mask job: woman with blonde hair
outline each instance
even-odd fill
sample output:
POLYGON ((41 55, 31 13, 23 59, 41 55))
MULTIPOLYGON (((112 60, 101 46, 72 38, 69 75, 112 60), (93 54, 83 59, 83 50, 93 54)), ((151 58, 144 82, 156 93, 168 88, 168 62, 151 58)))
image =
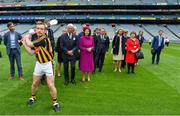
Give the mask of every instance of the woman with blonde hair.
POLYGON ((119 72, 121 72, 121 64, 123 59, 124 61, 125 46, 125 39, 123 35, 123 29, 119 29, 117 33, 117 35, 115 35, 115 36, 112 43, 113 53, 113 61, 115 61, 115 67, 114 71, 115 73, 118 69, 119 72))

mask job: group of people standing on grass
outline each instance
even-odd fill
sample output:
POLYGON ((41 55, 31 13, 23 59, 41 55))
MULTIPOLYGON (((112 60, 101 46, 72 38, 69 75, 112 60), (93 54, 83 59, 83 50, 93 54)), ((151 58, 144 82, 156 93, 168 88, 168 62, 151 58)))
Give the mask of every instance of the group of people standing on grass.
POLYGON ((139 51, 140 51, 142 45, 145 39, 144 39, 143 35, 143 31, 139 31, 139 35, 136 35, 136 32, 132 31, 130 34, 130 37, 127 36, 128 32, 128 31, 123 29, 119 29, 113 39, 112 44, 113 55, 113 59, 115 63, 115 67, 114 72, 118 71, 121 72, 121 68, 124 68, 127 62, 128 71, 128 75, 131 71, 131 73, 134 73, 134 70, 135 64, 138 64, 138 60, 135 56, 135 53, 139 51))
MULTIPOLYGON (((100 28, 95 29, 95 30, 92 36, 91 31, 91 30, 89 25, 84 25, 82 26, 82 30, 83 31, 78 34, 75 33, 75 26, 72 24, 68 24, 64 30, 63 28, 63 34, 58 38, 56 47, 57 49, 59 66, 62 62, 64 66, 64 74, 65 80, 64 85, 68 85, 70 81, 72 84, 75 84, 75 65, 76 61, 79 61, 79 68, 82 72, 82 79, 83 83, 87 78, 87 81, 91 81, 90 76, 91 73, 95 73, 97 68, 99 68, 99 72, 101 72, 103 67, 106 53, 108 51, 110 42, 109 37, 108 37, 104 28, 98 29, 100 28), (69 63, 70 63, 71 69, 71 80, 69 79, 69 75, 68 70, 69 63)), ((58 65, 58 76, 60 76, 60 68, 58 65)))
MULTIPOLYGON (((58 67, 58 77, 62 76, 60 72, 61 64, 63 62, 64 72, 64 84, 68 85, 69 83, 76 84, 75 73, 75 67, 76 61, 79 61, 79 68, 82 73, 82 81, 89 81, 92 79, 90 77, 91 73, 95 73, 98 67, 100 73, 102 71, 106 54, 109 50, 110 40, 105 29, 103 28, 97 28, 92 32, 88 24, 83 24, 81 33, 77 34, 75 25, 69 24, 64 28, 55 45, 55 39, 54 41, 53 31, 49 28, 48 22, 38 21, 36 25, 35 31, 28 34, 23 37, 17 32, 15 30, 15 25, 11 22, 8 23, 7 26, 9 30, 4 36, 4 43, 6 47, 9 58, 10 66, 10 79, 14 79, 15 70, 14 65, 16 60, 20 80, 24 80, 22 68, 21 63, 21 55, 20 46, 23 45, 27 52, 31 55, 35 55, 36 59, 33 75, 32 90, 32 94, 28 101, 28 105, 30 106, 34 104, 36 100, 36 95, 40 81, 41 81, 41 77, 46 77, 47 84, 52 98, 54 111, 57 112, 60 110, 59 105, 57 99, 57 91, 54 83, 55 73, 55 68, 54 55, 57 51, 58 67), (70 66, 70 73, 69 75, 69 64, 70 66)), ((130 32, 130 37, 128 37, 128 31, 124 29, 118 29, 116 32, 112 42, 112 49, 113 59, 115 67, 114 71, 120 71, 127 65, 128 69, 128 73, 134 73, 135 64, 138 64, 138 60, 135 56, 136 53, 141 50, 141 49, 144 40, 143 33, 141 30, 137 36, 135 31, 130 32)), ((161 29, 158 36, 155 36, 152 42, 152 64, 154 64, 154 59, 157 54, 156 64, 160 63, 159 62, 161 50, 164 46, 164 39, 162 36, 163 31, 161 29)))

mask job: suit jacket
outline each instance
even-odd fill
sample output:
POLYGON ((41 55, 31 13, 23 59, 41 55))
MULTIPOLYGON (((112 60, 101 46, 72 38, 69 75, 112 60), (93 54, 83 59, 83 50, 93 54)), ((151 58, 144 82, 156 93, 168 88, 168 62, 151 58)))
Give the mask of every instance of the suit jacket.
POLYGON ((98 35, 94 34, 93 36, 94 42, 94 52, 96 52, 97 41, 98 35))
MULTIPOLYGON (((119 36, 115 35, 112 43, 113 53, 114 54, 116 55, 119 54, 119 47, 120 41, 119 36)), ((121 42, 122 43, 121 46, 122 54, 125 54, 125 46, 126 38, 123 36, 122 35, 121 42)))
POLYGON ((145 39, 142 35, 140 39, 140 35, 139 34, 136 38, 139 40, 140 44, 141 47, 145 39))
POLYGON ((62 54, 62 50, 60 44, 61 40, 60 42, 61 37, 62 36, 58 37, 58 39, 56 45, 56 52, 60 54, 62 54))
MULTIPOLYGON (((10 34, 10 32, 6 32, 8 33, 5 33, 4 38, 4 45, 6 46, 7 54, 9 55, 11 50, 10 46, 11 48, 10 34)), ((15 32, 15 44, 18 52, 20 53, 21 52, 20 49, 20 43, 19 45, 18 40, 21 40, 22 38, 22 36, 17 32, 15 32)))
POLYGON ((84 37, 84 32, 80 32, 78 35, 78 38, 80 42, 80 39, 83 35, 84 37))
POLYGON ((101 53, 99 52, 106 53, 108 51, 109 47, 109 42, 110 44, 109 37, 108 36, 104 36, 104 39, 103 37, 102 39, 100 34, 96 39, 97 39, 96 42, 96 48, 95 49, 97 54, 101 53))
POLYGON ((71 40, 66 32, 64 35, 63 33, 60 37, 60 44, 62 51, 62 55, 63 61, 69 61, 76 60, 78 56, 78 39, 77 35, 73 35, 72 33, 72 37, 71 40), (68 55, 67 52, 68 51, 70 50, 73 50, 73 56, 68 55))
MULTIPOLYGON (((155 50, 158 49, 159 45, 158 47, 159 43, 159 36, 154 36, 151 47, 152 48, 155 50)), ((160 46, 162 50, 164 47, 164 38, 162 37, 161 45, 160 46)))

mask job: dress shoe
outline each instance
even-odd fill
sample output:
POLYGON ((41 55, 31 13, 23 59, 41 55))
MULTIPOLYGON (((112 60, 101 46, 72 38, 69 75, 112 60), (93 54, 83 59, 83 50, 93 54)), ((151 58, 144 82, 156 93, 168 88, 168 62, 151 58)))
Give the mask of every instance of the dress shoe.
POLYGON ((85 82, 85 78, 83 76, 82 78, 82 82, 85 82))
POLYGON ((61 77, 61 75, 62 74, 58 73, 58 77, 61 77))
POLYGON ((117 72, 117 68, 116 69, 115 67, 114 72, 117 72))
POLYGON ((69 83, 68 81, 65 81, 64 84, 65 85, 67 86, 69 83))
POLYGON ((73 84, 76 84, 76 81, 75 80, 71 80, 72 85, 73 84))
POLYGON ((14 77, 9 77, 8 80, 14 80, 14 77))
POLYGON ((23 77, 19 77, 19 80, 24 81, 24 78, 23 77))
POLYGON ((90 77, 88 77, 87 79, 88 83, 90 81, 90 77))

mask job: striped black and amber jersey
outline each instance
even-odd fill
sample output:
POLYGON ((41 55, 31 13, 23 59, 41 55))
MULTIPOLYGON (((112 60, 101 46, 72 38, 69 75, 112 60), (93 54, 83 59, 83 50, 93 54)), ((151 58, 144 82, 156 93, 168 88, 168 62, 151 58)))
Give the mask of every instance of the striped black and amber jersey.
POLYGON ((35 47, 35 50, 36 48, 38 52, 36 52, 36 58, 38 62, 39 60, 39 63, 45 63, 53 60, 53 52, 50 40, 51 39, 47 38, 48 37, 44 35, 40 37, 36 37, 38 36, 35 34, 33 34, 31 40, 32 42, 35 47))
POLYGON ((42 46, 45 47, 46 45, 46 38, 45 40, 46 36, 47 35, 44 35, 40 37, 33 40, 32 41, 33 45, 36 47, 42 46))

